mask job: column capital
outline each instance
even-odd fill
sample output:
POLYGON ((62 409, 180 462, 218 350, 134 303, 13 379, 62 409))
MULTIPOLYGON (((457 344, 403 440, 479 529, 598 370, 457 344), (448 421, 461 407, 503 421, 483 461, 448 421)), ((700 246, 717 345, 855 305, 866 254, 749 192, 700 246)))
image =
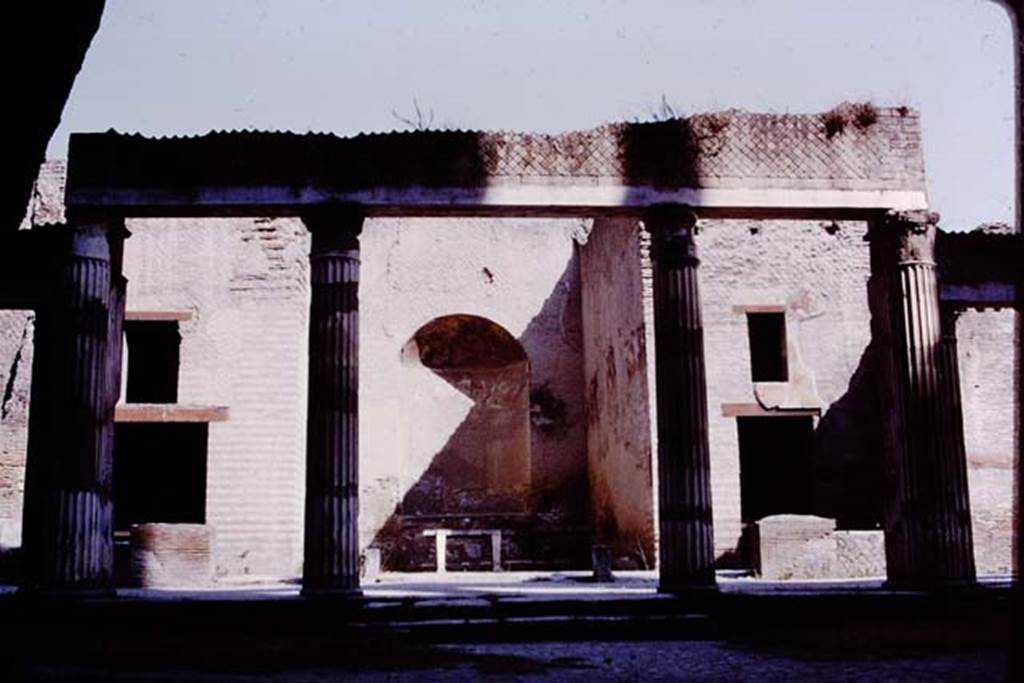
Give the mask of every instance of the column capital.
POLYGON ((871 224, 867 238, 872 244, 872 258, 874 270, 912 265, 936 266, 935 245, 939 213, 924 210, 892 211, 888 212, 871 224))
POLYGON ((315 205, 303 210, 299 217, 313 236, 312 250, 314 254, 358 250, 358 237, 361 232, 366 215, 365 207, 359 203, 341 202, 335 202, 315 205))
POLYGON ((922 233, 929 229, 933 229, 938 223, 940 219, 940 215, 936 212, 925 210, 891 210, 885 213, 884 222, 889 226, 913 232, 922 233))
POLYGON ((127 229, 122 216, 100 211, 83 211, 79 210, 69 214, 66 223, 46 226, 42 229, 49 231, 56 243, 61 244, 60 252, 73 257, 97 259, 105 261, 112 261, 120 274, 120 257, 123 241, 131 235, 127 229))
POLYGON ((129 238, 130 234, 125 225, 125 217, 117 213, 96 209, 69 209, 66 222, 73 234, 90 233, 104 233, 108 238, 121 239, 129 238))
POLYGON ((664 203, 650 205, 644 213, 643 221, 652 238, 651 249, 651 259, 667 263, 698 263, 697 249, 693 237, 698 231, 697 216, 690 206, 682 204, 664 203))

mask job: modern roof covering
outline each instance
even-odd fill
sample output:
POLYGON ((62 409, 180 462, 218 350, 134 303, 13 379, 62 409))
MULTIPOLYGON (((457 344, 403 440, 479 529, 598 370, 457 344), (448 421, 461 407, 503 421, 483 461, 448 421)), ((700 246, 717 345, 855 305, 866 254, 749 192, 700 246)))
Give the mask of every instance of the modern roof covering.
POLYGON ((386 203, 414 188, 425 191, 424 203, 476 201, 488 187, 592 188, 647 188, 657 194, 680 189, 878 191, 910 192, 924 196, 924 174, 917 114, 910 109, 879 109, 869 105, 843 105, 823 115, 759 114, 734 110, 651 123, 618 123, 584 131, 552 135, 511 132, 422 131, 363 134, 344 139, 333 135, 238 131, 210 133, 202 136, 151 138, 114 132, 72 135, 70 146, 67 205, 178 205, 190 201, 205 204, 265 201, 269 204, 306 204, 332 200, 386 203), (437 195, 441 189, 457 190, 445 199, 437 195))

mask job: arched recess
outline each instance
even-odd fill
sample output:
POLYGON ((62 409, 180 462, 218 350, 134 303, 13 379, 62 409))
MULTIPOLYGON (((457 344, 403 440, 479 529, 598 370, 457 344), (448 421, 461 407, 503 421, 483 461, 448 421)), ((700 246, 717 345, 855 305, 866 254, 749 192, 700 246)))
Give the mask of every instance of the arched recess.
POLYGON ((441 316, 422 326, 402 348, 402 360, 408 371, 403 402, 402 418, 406 447, 405 462, 406 490, 401 508, 403 515, 439 515, 525 511, 530 491, 530 365, 522 345, 503 327, 483 317, 464 314, 441 316))

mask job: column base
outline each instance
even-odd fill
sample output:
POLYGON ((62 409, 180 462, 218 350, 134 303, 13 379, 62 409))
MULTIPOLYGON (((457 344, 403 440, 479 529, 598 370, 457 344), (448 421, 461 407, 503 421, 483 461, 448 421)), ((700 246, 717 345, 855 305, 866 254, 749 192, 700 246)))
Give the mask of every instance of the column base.
POLYGON ((708 596, 717 595, 720 591, 717 583, 712 582, 710 583, 695 583, 671 584, 659 583, 657 590, 659 594, 676 596, 677 597, 687 597, 708 596))
POLYGON ((975 579, 961 579, 937 581, 923 581, 887 579, 882 585, 882 590, 893 591, 903 591, 927 593, 955 593, 971 591, 978 588, 980 583, 975 579))
POLYGON ((21 598, 44 601, 62 601, 85 600, 110 599, 118 597, 114 587, 98 588, 43 588, 20 586, 15 593, 21 598))
POLYGON ((348 600, 354 600, 362 598, 364 596, 362 588, 349 589, 335 588, 309 588, 303 587, 300 592, 300 596, 304 598, 315 599, 348 600))

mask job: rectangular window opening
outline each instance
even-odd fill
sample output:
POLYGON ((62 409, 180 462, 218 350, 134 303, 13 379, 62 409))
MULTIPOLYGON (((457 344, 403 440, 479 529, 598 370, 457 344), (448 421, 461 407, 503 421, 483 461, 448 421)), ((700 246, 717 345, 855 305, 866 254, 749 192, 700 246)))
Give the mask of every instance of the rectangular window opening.
POLYGON ((127 381, 125 401, 129 403, 176 403, 178 399, 178 382, 181 338, 176 321, 148 321, 125 321, 124 326, 127 345, 127 381))
POLYGON ((785 312, 752 312, 747 314, 751 364, 752 382, 788 382, 788 369, 785 312))

